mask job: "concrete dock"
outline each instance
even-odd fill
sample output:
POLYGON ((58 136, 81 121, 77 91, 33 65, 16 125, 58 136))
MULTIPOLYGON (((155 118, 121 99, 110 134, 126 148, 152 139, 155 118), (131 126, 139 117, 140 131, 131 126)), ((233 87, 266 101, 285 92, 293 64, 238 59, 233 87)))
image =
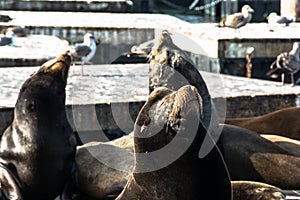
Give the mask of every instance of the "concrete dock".
POLYGON ((157 14, 137 14, 103 13, 69 12, 54 12, 6 11, 2 10, 1 13, 13 17, 12 21, 5 23, 0 23, 1 30, 10 26, 24 26, 29 30, 29 34, 50 35, 69 41, 71 45, 76 41, 82 41, 84 33, 91 32, 102 42, 97 48, 96 56, 93 60, 93 64, 107 64, 111 62, 124 52, 130 51, 132 46, 152 39, 159 36, 162 29, 167 29, 174 33, 173 37, 178 36, 175 43, 183 49, 191 53, 192 58, 201 70, 243 76, 245 72, 244 63, 246 49, 250 47, 254 48, 253 58, 252 56, 253 65, 252 76, 258 78, 264 78, 262 76, 276 56, 283 51, 289 51, 293 42, 299 41, 300 23, 293 23, 286 27, 271 27, 266 23, 250 23, 236 31, 229 28, 219 28, 216 23, 200 23, 192 24, 169 15, 157 14))
MULTIPOLYGON (((192 24, 168 15, 156 14, 131 14, 68 12, 36 12, 2 11, 0 13, 12 16, 13 20, 7 23, 0 23, 1 30, 10 26, 23 26, 27 28, 29 35, 53 36, 60 39, 62 43, 67 40, 71 45, 76 41, 80 41, 85 32, 92 32, 101 42, 97 49, 96 55, 92 62, 96 65, 85 66, 85 71, 92 76, 70 77, 68 93, 73 99, 73 103, 67 98, 68 109, 77 105, 87 105, 98 106, 109 105, 105 110, 111 110, 111 105, 123 103, 127 109, 124 115, 128 114, 128 104, 137 108, 131 107, 132 112, 136 114, 143 103, 147 98, 148 68, 142 65, 115 66, 106 64, 110 63, 124 52, 130 51, 132 46, 158 37, 163 29, 171 30, 174 43, 184 50, 190 53, 192 60, 196 63, 198 70, 202 71, 204 77, 210 77, 207 82, 208 86, 214 84, 210 88, 221 118, 228 117, 243 117, 261 115, 285 107, 297 105, 299 91, 298 87, 283 86, 279 83, 254 79, 247 79, 239 77, 221 75, 224 62, 231 59, 239 59, 244 60, 243 56, 248 47, 254 47, 254 53, 253 58, 270 59, 268 62, 275 58, 279 52, 290 50, 292 42, 300 40, 300 36, 296 33, 300 32, 300 24, 296 23, 292 24, 288 27, 279 27, 272 32, 266 23, 250 23, 236 32, 232 29, 226 28, 219 28, 213 23, 192 24), (120 94, 120 84, 112 88, 112 83, 126 83, 127 79, 138 85, 129 85, 127 90, 120 94), (102 88, 92 87, 96 92, 87 90, 97 83, 105 88, 102 94, 102 88), (72 93, 75 83, 80 83, 76 89, 77 94, 72 93), (119 69, 115 72, 107 72, 106 69, 119 69), (137 75, 138 68, 146 70, 137 75), (78 94, 80 102, 75 102, 78 94), (124 75, 129 70, 130 76, 124 75), (218 81, 213 80, 218 77, 218 81), (206 72, 215 72, 206 74, 206 72)), ((6 108, 5 113, 13 107, 17 94, 17 90, 26 76, 26 71, 30 72, 34 69, 26 68, 22 69, 18 68, 0 71, 5 74, 11 74, 10 80, 3 79, 2 88, 2 98, 7 102, 1 105, 6 108), (20 76, 24 73, 24 77, 14 79, 20 76), (11 81, 15 84, 10 87, 11 81), (13 99, 7 98, 9 95, 13 99)), ((16 65, 13 59, 2 58, 2 67, 16 65)), ((23 51, 23 56, 19 55, 20 64, 28 65, 27 55, 29 51, 23 51)), ((103 126, 105 130, 117 129, 116 123, 105 122, 103 126)), ((64 47, 52 44, 50 39, 45 46, 60 51, 64 50, 64 47)), ((240 68, 232 67, 236 70, 230 74, 243 75, 236 72, 245 70, 245 62, 240 68)), ((131 129, 133 116, 130 123, 125 123, 126 131, 131 129)), ((92 125, 84 126, 89 130, 93 130, 99 127, 92 125)), ((253 62, 253 69, 260 68, 253 62)), ((33 47, 33 55, 37 54, 33 47)), ((33 66, 39 66, 36 62, 33 66)), ((75 116, 69 114, 70 118, 75 116)), ((268 68, 267 64, 263 67, 268 68)))
MULTIPOLYGON (((66 101, 68 116, 74 130, 88 132, 115 130, 121 130, 126 133, 130 132, 133 128, 134 121, 141 107, 147 99, 149 94, 148 86, 149 82, 148 72, 149 68, 149 64, 128 64, 126 65, 88 65, 84 66, 84 76, 72 74, 80 74, 80 66, 72 67, 69 74, 67 89, 67 97, 66 101)), ((282 85, 276 82, 225 75, 201 71, 217 109, 221 121, 226 117, 243 117, 259 115, 283 108, 297 105, 300 92, 300 86, 291 87, 290 85, 282 85)), ((0 75, 2 78, 0 84, 0 132, 11 122, 14 106, 21 86, 31 73, 38 69, 37 67, 15 67, 13 68, 0 68, 0 75)))
POLYGON ((37 35, 31 34, 24 37, 17 37, 14 46, 0 46, 0 67, 5 67, 28 66, 39 66, 51 58, 53 58, 62 53, 66 52, 66 50, 70 49, 70 45, 68 41, 59 38, 55 36, 47 35, 37 35))

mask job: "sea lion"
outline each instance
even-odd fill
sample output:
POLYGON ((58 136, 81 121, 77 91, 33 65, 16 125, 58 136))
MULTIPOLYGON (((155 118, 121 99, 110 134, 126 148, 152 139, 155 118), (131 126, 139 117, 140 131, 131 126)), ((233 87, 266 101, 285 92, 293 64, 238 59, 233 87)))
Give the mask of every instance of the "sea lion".
POLYGON ((84 194, 97 199, 102 199, 109 195, 118 195, 122 191, 126 184, 133 170, 134 163, 133 146, 133 134, 129 134, 120 138, 107 142, 90 142, 83 145, 77 147, 76 160, 76 185, 79 191, 84 194), (115 168, 116 164, 118 165, 118 169, 115 168))
POLYGON ((209 91, 205 82, 201 74, 193 62, 188 54, 176 45, 171 37, 172 33, 167 30, 163 30, 158 40, 153 47, 151 52, 148 54, 150 64, 149 81, 149 87, 151 92, 158 87, 163 86, 173 90, 177 90, 183 86, 187 85, 191 85, 197 88, 198 92, 202 98, 203 104, 203 117, 202 121, 204 126, 209 133, 204 140, 203 144, 203 148, 200 149, 199 156, 204 158, 214 146, 211 142, 211 136, 216 143, 220 135, 221 131, 219 128, 218 120, 219 121, 217 112, 214 104, 211 98, 209 91))
POLYGON ((300 189, 300 157, 294 153, 289 151, 285 148, 271 141, 266 139, 259 134, 243 128, 231 125, 224 124, 221 136, 217 144, 222 153, 224 159, 230 175, 231 180, 257 181, 273 185, 282 189, 300 189))
MULTIPOLYGON (((118 196, 118 191, 123 184, 128 181, 131 173, 127 171, 120 171, 107 166, 101 162, 101 157, 98 161, 97 159, 99 155, 103 156, 103 153, 99 153, 102 151, 108 152, 102 149, 106 145, 113 145, 131 152, 134 152, 133 139, 132 134, 130 134, 108 142, 91 142, 79 147, 76 155, 77 169, 78 174, 80 170, 80 175, 77 179, 81 186, 78 188, 85 194, 93 198, 91 199, 104 199, 108 194, 118 196), (98 156, 90 152, 90 148, 96 148, 95 152, 98 152, 98 156)), ((285 195, 281 189, 272 185, 254 181, 231 181, 233 200, 255 200, 259 199, 266 200, 283 200, 285 195)), ((284 148, 288 143, 295 141, 279 136, 264 135, 271 141, 276 142, 280 145, 284 142, 284 148)), ((125 160, 132 160, 135 154, 127 154, 128 156, 122 158, 125 160)), ((114 157, 108 156, 111 159, 120 159, 114 157)), ((85 200, 88 197, 84 196, 85 200)))
POLYGON ((280 146, 280 147, 293 154, 296 156, 300 156, 300 141, 277 135, 261 134, 260 135, 260 136, 268 140, 273 142, 275 144, 280 146))
POLYGON ((72 169, 75 165, 76 141, 75 136, 66 116, 65 105, 65 89, 71 60, 69 55, 63 54, 47 62, 36 72, 31 75, 24 83, 21 87, 14 111, 14 116, 13 121, 3 134, 0 143, 0 181, 1 191, 3 195, 2 199, 20 199, 41 200, 39 199, 52 200, 61 194, 71 176, 72 169))
POLYGON ((227 118, 224 123, 239 126, 253 131, 258 133, 265 134, 272 134, 279 135, 293 139, 300 140, 300 127, 296 125, 300 123, 299 115, 300 117, 300 107, 289 107, 285 108, 263 115, 254 117, 244 118, 227 118))
POLYGON ((233 193, 233 200, 285 200, 285 196, 286 196, 283 191, 279 188, 268 184, 258 182, 250 181, 233 181, 231 182, 233 193))
MULTIPOLYGON (((203 144, 205 150, 200 156, 205 157, 215 145, 211 139, 211 135, 218 136, 218 132, 214 132, 218 127, 218 121, 216 112, 208 90, 203 78, 197 69, 196 69, 191 60, 184 52, 173 43, 170 33, 164 29, 157 44, 148 55, 150 63, 154 65, 153 68, 158 68, 165 67, 177 72, 181 78, 179 81, 178 77, 172 73, 171 76, 172 76, 167 85, 171 89, 176 90, 187 84, 195 86, 201 97, 204 106, 200 108, 203 115, 202 120, 204 128, 210 130, 209 134, 204 134, 205 138, 203 144)), ((90 163, 90 165, 97 165, 97 172, 94 170, 93 174, 97 174, 98 176, 103 172, 108 172, 103 176, 108 177, 108 176, 115 180, 115 185, 121 185, 117 183, 121 179, 114 179, 115 178, 108 173, 114 171, 107 167, 106 167, 101 164, 88 153, 82 153, 81 155, 77 154, 78 163, 90 163), (89 159, 89 161, 79 161, 82 159, 89 159), (103 170, 102 167, 106 168, 103 170)), ((100 199, 105 194, 111 193, 110 189, 105 188, 100 183, 93 187, 97 187, 97 190, 102 191, 101 193, 86 189, 82 188, 80 189, 90 194, 90 196, 96 196, 100 199)), ((91 183, 87 181, 89 177, 97 177, 88 173, 92 170, 84 171, 83 169, 80 174, 83 185, 91 183)), ((153 91, 156 87, 161 86, 160 82, 165 80, 158 80, 157 84, 150 86, 150 91, 153 91)), ((151 95, 154 97, 159 97, 160 94, 162 99, 165 92, 161 92, 151 95)), ((97 146, 100 154, 100 147, 104 146, 102 143, 97 146)), ((77 167, 84 169, 83 164, 78 164, 77 167)), ((98 178, 94 178, 92 182, 97 182, 98 178)), ((150 81, 155 78, 150 74, 150 81)), ((217 154, 215 149, 211 155, 217 154)), ((105 182, 104 185, 107 186, 109 182, 105 182)), ((87 146, 82 148, 89 149, 89 147, 87 146)), ((90 148, 96 148, 96 144, 94 146, 90 148)), ((216 159, 218 163, 220 160, 216 159)), ((167 89, 162 91, 168 91, 167 89)), ((114 186, 110 187, 114 189, 114 186)), ((148 105, 151 104, 149 101, 148 105)))
POLYGON ((207 132, 202 123, 202 111, 203 107, 201 97, 195 87, 191 86, 185 86, 176 91, 165 88, 159 88, 153 91, 139 113, 134 126, 134 140, 135 162, 134 171, 121 194, 117 198, 117 200, 140 199, 150 199, 154 200, 159 199, 187 199, 191 200, 196 199, 209 199, 213 193, 215 199, 231 199, 231 186, 227 171, 219 151, 216 146, 203 158, 199 158, 199 151, 207 132))

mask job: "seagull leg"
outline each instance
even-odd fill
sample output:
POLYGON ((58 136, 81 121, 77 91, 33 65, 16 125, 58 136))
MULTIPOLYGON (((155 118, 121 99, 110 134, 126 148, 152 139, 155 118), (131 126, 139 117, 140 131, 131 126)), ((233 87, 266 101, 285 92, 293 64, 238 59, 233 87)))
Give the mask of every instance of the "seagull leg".
POLYGON ((83 76, 84 75, 83 68, 84 62, 82 62, 81 65, 81 75, 83 76))
POLYGON ((73 65, 72 70, 72 76, 75 75, 75 63, 73 63, 72 67, 73 65))
POLYGON ((285 76, 283 72, 281 75, 281 82, 283 86, 284 84, 284 82, 285 76))
POLYGON ((295 74, 291 73, 291 86, 294 86, 294 75, 295 74))

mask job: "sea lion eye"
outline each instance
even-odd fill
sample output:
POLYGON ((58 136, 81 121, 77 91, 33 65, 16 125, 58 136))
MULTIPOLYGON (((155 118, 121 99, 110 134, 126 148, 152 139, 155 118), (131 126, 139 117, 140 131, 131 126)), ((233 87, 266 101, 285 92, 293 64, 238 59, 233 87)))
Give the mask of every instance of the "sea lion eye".
POLYGON ((33 111, 35 109, 35 105, 34 101, 32 101, 28 103, 27 108, 31 111, 33 111))

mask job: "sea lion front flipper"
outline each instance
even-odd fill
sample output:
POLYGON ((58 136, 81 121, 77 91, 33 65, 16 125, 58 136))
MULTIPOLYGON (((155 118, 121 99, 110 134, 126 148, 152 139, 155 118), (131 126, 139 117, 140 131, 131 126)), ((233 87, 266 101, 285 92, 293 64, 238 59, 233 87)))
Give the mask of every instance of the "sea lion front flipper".
POLYGON ((68 181, 67 181, 65 186, 61 194, 60 195, 60 200, 72 200, 73 198, 73 194, 77 192, 74 192, 78 190, 76 186, 77 181, 76 174, 76 167, 75 163, 72 167, 71 172, 71 176, 68 181))
POLYGON ((9 199, 10 200, 23 200, 22 194, 16 181, 13 175, 7 168, 0 165, 0 186, 1 192, 0 199, 3 200, 9 199))
POLYGON ((74 187, 74 186, 72 182, 73 181, 68 181, 62 193, 61 195, 60 193, 60 200, 72 200, 72 194, 74 187))

